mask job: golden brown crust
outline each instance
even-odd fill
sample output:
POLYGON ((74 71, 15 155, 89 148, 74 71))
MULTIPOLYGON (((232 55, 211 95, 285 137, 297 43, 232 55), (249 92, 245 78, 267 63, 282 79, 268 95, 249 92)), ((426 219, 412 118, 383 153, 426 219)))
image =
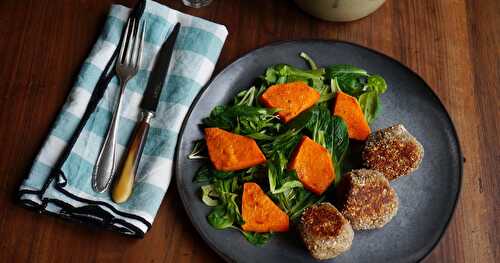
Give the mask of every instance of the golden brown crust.
POLYGON ((311 235, 317 237, 327 237, 334 236, 338 235, 340 230, 343 225, 347 223, 346 219, 332 206, 327 204, 319 204, 319 205, 307 208, 304 212, 301 218, 301 222, 305 227, 306 231, 311 235))
POLYGON ((350 224, 338 210, 332 205, 326 202, 311 206, 304 211, 301 217, 299 225, 299 231, 303 241, 313 257, 317 259, 327 259, 332 258, 350 249, 353 239, 354 233, 350 224))
POLYGON ((416 170, 419 166, 423 158, 424 152, 423 146, 405 129, 403 125, 399 124, 394 126, 374 132, 369 136, 362 153, 363 160, 366 167, 372 169, 382 172, 388 180, 393 180, 401 176, 407 175, 416 170))
POLYGON ((381 228, 392 219, 397 212, 398 206, 398 198, 396 192, 389 184, 388 180, 380 172, 373 170, 362 169, 358 170, 354 170, 344 175, 339 190, 339 200, 341 200, 341 212, 350 222, 354 230, 364 230, 368 229, 381 228))

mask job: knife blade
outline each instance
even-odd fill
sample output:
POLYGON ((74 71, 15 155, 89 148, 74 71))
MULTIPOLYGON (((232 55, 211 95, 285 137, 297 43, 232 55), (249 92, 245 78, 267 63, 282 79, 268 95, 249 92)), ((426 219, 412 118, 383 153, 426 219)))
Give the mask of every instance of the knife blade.
POLYGON ((140 106, 145 111, 155 112, 158 104, 162 88, 164 84, 168 69, 171 59, 176 38, 180 29, 180 25, 178 22, 174 27, 170 35, 161 47, 156 59, 153 69, 150 75, 145 93, 140 106))
POLYGON ((121 170, 118 178, 114 185, 112 192, 112 200, 116 203, 122 203, 128 200, 132 193, 134 181, 137 176, 137 170, 149 128, 149 124, 155 113, 158 105, 162 89, 169 69, 174 47, 180 29, 180 25, 178 22, 174 27, 171 33, 167 39, 162 45, 154 63, 153 69, 150 75, 143 98, 140 105, 142 112, 142 118, 132 135, 128 150, 121 170))

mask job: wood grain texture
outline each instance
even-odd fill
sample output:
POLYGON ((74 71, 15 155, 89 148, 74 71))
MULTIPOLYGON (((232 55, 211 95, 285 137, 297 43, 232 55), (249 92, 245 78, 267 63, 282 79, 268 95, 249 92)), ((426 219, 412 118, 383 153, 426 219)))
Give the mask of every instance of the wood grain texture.
MULTIPOLYGON (((192 9, 182 6, 180 0, 162 2, 182 11, 227 25, 230 33, 216 68, 216 72, 246 52, 274 41, 309 38, 336 39, 357 43, 385 53, 399 60, 422 76, 440 97, 448 110, 456 126, 465 158, 463 188, 455 215, 445 235, 434 251, 426 258, 425 262, 498 262, 500 258, 500 204, 500 180, 498 174, 500 167, 500 90, 497 83, 500 79, 500 0, 389 0, 374 14, 364 19, 350 23, 331 23, 318 20, 303 13, 289 0, 256 1, 216 0, 208 8, 192 9)), ((0 234, 0 261, 17 262, 215 262, 222 261, 200 238, 186 216, 173 182, 150 231, 143 240, 126 238, 118 234, 72 223, 50 216, 41 216, 22 208, 14 202, 15 193, 44 139, 72 84, 81 64, 98 35, 112 0, 1 0, 0 5, 0 101, 0 234)), ((119 2, 132 7, 134 0, 120 0, 119 2)))

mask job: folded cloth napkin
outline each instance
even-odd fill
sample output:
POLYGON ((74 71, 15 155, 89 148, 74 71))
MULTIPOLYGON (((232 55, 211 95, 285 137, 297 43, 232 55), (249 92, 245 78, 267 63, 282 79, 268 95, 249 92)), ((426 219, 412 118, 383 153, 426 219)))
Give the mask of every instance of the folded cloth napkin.
POLYGON ((110 198, 109 192, 97 193, 91 189, 91 174, 110 122, 112 105, 118 93, 118 81, 116 77, 112 78, 95 108, 88 117, 82 120, 92 94, 100 77, 116 55, 116 49, 119 44, 123 29, 131 11, 123 6, 113 4, 105 23, 104 29, 82 67, 75 84, 44 145, 36 158, 29 174, 20 187, 19 196, 22 203, 43 212, 51 213, 81 221, 101 224, 126 234, 142 236, 149 230, 168 187, 172 176, 172 165, 179 129, 190 105, 200 89, 209 80, 227 35, 225 26, 184 14, 149 0, 142 3, 141 18, 146 24, 145 41, 142 64, 138 73, 127 84, 120 116, 117 153, 120 158, 126 149, 127 143, 140 116, 139 106, 157 52, 177 21, 182 24, 175 46, 169 72, 162 91, 159 105, 148 135, 138 170, 139 179, 134 186, 133 194, 128 201, 122 204, 115 204, 110 198), (60 159, 63 152, 67 152, 64 160, 60 159), (81 132, 76 128, 81 124, 81 132))

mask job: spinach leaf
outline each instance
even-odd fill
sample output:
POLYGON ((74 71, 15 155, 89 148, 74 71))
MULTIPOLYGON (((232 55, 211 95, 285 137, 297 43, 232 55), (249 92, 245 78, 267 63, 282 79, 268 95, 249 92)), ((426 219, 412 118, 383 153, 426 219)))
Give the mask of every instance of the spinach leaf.
POLYGON ((235 172, 231 172, 219 171, 214 169, 214 170, 210 171, 212 172, 212 176, 218 179, 227 179, 233 177, 240 175, 239 174, 235 172))
POLYGON ((364 93, 359 97, 359 101, 361 108, 363 111, 366 121, 369 123, 373 122, 377 116, 379 112, 381 107, 378 93, 376 91, 372 91, 370 92, 364 93))
POLYGON ((202 194, 202 201, 208 206, 217 206, 218 204, 218 200, 217 200, 219 196, 218 195, 213 184, 207 184, 209 185, 205 185, 201 186, 202 194))
POLYGON ((340 75, 346 74, 350 74, 361 75, 367 76, 368 74, 366 70, 362 69, 352 65, 344 64, 339 64, 335 65, 327 66, 325 74, 327 78, 331 78, 332 79, 340 75))
MULTIPOLYGON (((234 172, 227 172, 215 170, 209 163, 205 163, 198 169, 192 181, 196 183, 201 183, 216 182, 217 180, 221 180, 233 178, 241 179, 244 181, 248 181, 255 178, 254 177, 257 172, 258 168, 257 166, 249 168, 245 170, 234 172)), ((225 191, 230 191, 228 189, 234 189, 227 187, 220 189, 227 189, 225 191)), ((235 187, 234 190, 238 190, 235 187)))
POLYGON ((243 235, 247 241, 254 245, 259 246, 261 246, 265 244, 271 239, 272 235, 272 233, 264 233, 248 232, 241 230, 240 230, 243 235))
POLYGON ((273 160, 277 160, 285 158, 285 159, 289 159, 290 155, 302 136, 301 137, 300 130, 291 129, 277 136, 271 141, 261 145, 261 148, 266 157, 273 160))
POLYGON ((236 199, 238 196, 238 194, 241 190, 241 185, 239 182, 239 177, 232 177, 228 179, 214 179, 213 186, 214 191, 216 192, 216 196, 218 196, 218 205, 212 209, 208 216, 208 221, 214 228, 218 229, 222 229, 227 228, 231 226, 235 223, 240 224, 243 222, 236 199))
POLYGON ((376 94, 381 94, 385 92, 387 89, 387 84, 386 82, 381 76, 377 75, 373 75, 369 77, 368 78, 368 84, 367 82, 368 90, 371 91, 378 93, 376 94))
POLYGON ((275 136, 269 135, 264 132, 266 131, 262 131, 260 132, 254 133, 246 135, 246 136, 254 139, 258 141, 267 141, 272 140, 276 137, 275 136))
POLYGON ((273 190, 275 191, 271 193, 275 194, 282 193, 290 190, 294 188, 303 188, 303 184, 298 180, 291 180, 293 181, 288 181, 283 184, 280 188, 273 190))
POLYGON ((333 145, 333 153, 335 157, 337 163, 341 163, 347 151, 349 144, 348 129, 346 124, 343 119, 337 116, 333 116, 331 123, 332 127, 333 135, 334 136, 327 139, 327 142, 331 142, 333 145))
POLYGON ((215 207, 214 207, 207 217, 209 224, 213 227, 217 229, 223 229, 231 227, 234 223, 235 217, 233 212, 228 210, 227 206, 223 205, 219 205, 215 207))
POLYGON ((200 167, 195 174, 193 181, 195 183, 204 183, 209 182, 212 176, 211 177, 211 173, 210 166, 205 164, 200 167))
POLYGON ((312 111, 310 110, 308 110, 303 112, 296 117, 290 122, 286 126, 288 130, 295 130, 295 131, 303 129, 309 122, 312 116, 312 111))
POLYGON ((366 88, 367 78, 365 75, 363 75, 352 73, 348 73, 346 74, 342 74, 335 77, 342 91, 356 97, 365 92, 366 92, 366 88))
POLYGON ((312 109, 313 116, 306 127, 312 133, 312 139, 327 149, 334 158, 334 163, 340 163, 348 148, 349 142, 346 123, 339 117, 331 115, 330 111, 324 106, 319 105, 312 109))
POLYGON ((353 96, 357 96, 363 93, 366 85, 367 79, 369 75, 366 70, 350 65, 340 64, 338 65, 332 65, 326 68, 325 78, 335 81, 338 87, 343 91, 353 96))
POLYGON ((262 132, 264 129, 267 132, 274 133, 278 131, 282 126, 279 122, 275 121, 277 117, 274 114, 279 110, 245 105, 237 105, 233 106, 216 106, 208 118, 203 119, 203 125, 210 127, 216 127, 234 132, 234 133, 246 135, 262 132))
POLYGON ((324 104, 324 102, 326 102, 334 98, 336 94, 337 90, 335 88, 333 81, 330 81, 330 84, 326 84, 322 83, 320 87, 315 89, 320 93, 320 98, 317 104, 324 104))
POLYGON ((276 167, 272 162, 268 162, 267 165, 267 169, 269 186, 271 193, 274 193, 278 183, 278 171, 276 167))
POLYGON ((299 69, 289 65, 283 64, 279 64, 268 68, 265 73, 264 78, 267 82, 268 85, 297 81, 302 80, 300 81, 318 80, 323 80, 324 69, 315 69, 307 70, 299 69))

